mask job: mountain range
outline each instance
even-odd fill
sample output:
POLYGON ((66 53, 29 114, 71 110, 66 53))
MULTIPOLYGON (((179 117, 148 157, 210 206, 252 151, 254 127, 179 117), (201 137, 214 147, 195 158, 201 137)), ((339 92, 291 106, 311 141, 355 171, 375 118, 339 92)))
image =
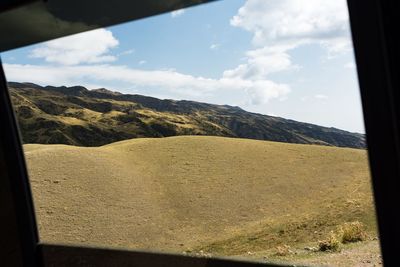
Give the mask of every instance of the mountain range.
POLYGON ((152 97, 134 94, 124 94, 108 90, 104 88, 90 90, 81 86, 66 87, 42 86, 31 83, 23 83, 9 82, 8 86, 24 143, 57 144, 65 144, 79 146, 99 146, 122 140, 145 137, 162 137, 186 135, 199 135, 231 137, 305 144, 313 144, 342 147, 361 148, 366 148, 365 135, 327 127, 271 116, 246 111, 237 106, 219 105, 182 100, 159 99, 152 97))

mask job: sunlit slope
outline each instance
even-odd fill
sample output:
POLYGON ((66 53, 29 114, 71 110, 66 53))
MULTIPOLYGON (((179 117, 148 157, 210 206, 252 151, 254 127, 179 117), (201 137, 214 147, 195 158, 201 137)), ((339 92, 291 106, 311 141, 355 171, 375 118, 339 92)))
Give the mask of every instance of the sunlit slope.
POLYGON ((30 83, 21 83, 9 82, 9 89, 15 112, 21 131, 23 143, 54 144, 61 144, 94 147, 134 138, 144 138, 192 135, 232 137, 305 144, 314 144, 343 147, 360 148, 365 148, 365 134, 347 132, 343 130, 315 125, 277 117, 248 112, 236 106, 220 105, 184 100, 158 99, 153 97, 138 95, 123 94, 103 89, 90 90, 81 86, 65 87, 41 86, 30 83))
POLYGON ((24 145, 25 149, 42 240, 72 243, 83 243, 163 250, 168 249, 182 251, 204 247, 217 253, 242 254, 249 246, 253 249, 265 249, 280 243, 301 243, 320 239, 335 225, 345 221, 360 220, 374 230, 374 214, 370 188, 366 150, 311 145, 303 145, 220 137, 181 136, 158 139, 145 138, 129 140, 95 148, 60 145, 24 145))

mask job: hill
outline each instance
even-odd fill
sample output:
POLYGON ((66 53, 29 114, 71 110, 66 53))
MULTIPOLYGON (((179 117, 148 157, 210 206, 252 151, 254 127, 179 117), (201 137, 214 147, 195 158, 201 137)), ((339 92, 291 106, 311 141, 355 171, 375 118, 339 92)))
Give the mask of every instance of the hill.
POLYGON ((142 138, 123 141, 99 147, 81 147, 62 145, 24 145, 39 225, 41 241, 48 242, 76 243, 181 252, 186 251, 202 251, 218 255, 245 255, 249 252, 264 251, 283 244, 301 248, 306 244, 314 244, 325 237, 330 230, 343 223, 358 220, 365 224, 371 236, 376 236, 376 226, 366 150, 312 145, 291 144, 234 138, 197 136, 180 136, 164 138, 142 138))
POLYGON ((81 86, 67 87, 40 86, 35 84, 10 82, 9 87, 11 96, 25 143, 56 144, 65 144, 81 146, 99 146, 117 141, 140 137, 161 137, 185 135, 200 135, 234 137, 294 143, 315 144, 344 147, 365 148, 365 135, 281 118, 248 112, 240 108, 226 105, 216 105, 191 101, 162 100, 148 96, 123 94, 103 89, 89 90, 81 86))

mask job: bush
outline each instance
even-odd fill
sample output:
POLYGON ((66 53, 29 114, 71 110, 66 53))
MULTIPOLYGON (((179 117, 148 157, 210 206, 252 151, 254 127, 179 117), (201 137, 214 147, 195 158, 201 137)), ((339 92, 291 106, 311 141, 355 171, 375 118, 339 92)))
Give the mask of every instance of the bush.
POLYGON ((361 222, 357 221, 353 221, 355 222, 346 223, 340 226, 339 225, 338 232, 341 237, 341 241, 342 243, 346 243, 357 242, 366 240, 367 236, 367 234, 365 230, 365 227, 361 222))
POLYGON ((359 221, 355 221, 353 222, 345 223, 337 227, 336 231, 331 231, 329 237, 325 240, 319 242, 319 251, 339 251, 341 243, 346 244, 346 243, 363 241, 367 239, 367 234, 365 230, 365 226, 359 221))
POLYGON ((284 256, 289 255, 292 251, 290 250, 290 246, 286 245, 284 245, 276 247, 276 251, 275 255, 278 256, 284 256))
POLYGON ((319 240, 318 248, 319 246, 319 251, 338 251, 340 248, 340 240, 337 235, 332 231, 331 231, 329 236, 326 240, 320 241, 319 240))

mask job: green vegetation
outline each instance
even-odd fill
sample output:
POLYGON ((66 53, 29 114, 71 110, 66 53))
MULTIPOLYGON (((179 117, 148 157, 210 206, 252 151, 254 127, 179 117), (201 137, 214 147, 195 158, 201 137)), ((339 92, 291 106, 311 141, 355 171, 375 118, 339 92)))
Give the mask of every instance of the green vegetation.
POLYGON ((364 135, 275 117, 247 112, 238 107, 223 105, 215 105, 190 101, 163 100, 139 95, 126 95, 109 91, 105 89, 89 90, 81 86, 71 87, 42 87, 34 84, 24 83, 9 83, 10 92, 20 126, 24 143, 57 144, 64 144, 80 146, 99 146, 122 140, 143 137, 162 137, 186 135, 201 135, 245 138, 293 143, 315 144, 344 147, 365 148, 365 139, 364 135))

